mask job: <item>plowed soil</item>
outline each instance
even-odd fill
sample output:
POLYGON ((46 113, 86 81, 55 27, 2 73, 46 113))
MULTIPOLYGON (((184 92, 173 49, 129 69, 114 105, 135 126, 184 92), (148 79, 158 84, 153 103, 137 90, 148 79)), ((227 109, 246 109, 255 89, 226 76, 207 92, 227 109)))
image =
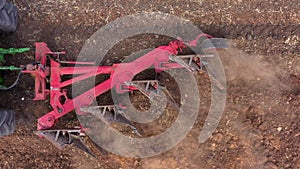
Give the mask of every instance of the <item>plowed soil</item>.
MULTIPOLYGON (((145 11, 158 11, 172 14, 190 20, 204 32, 217 37, 227 38, 230 42, 230 49, 219 53, 225 68, 227 79, 227 101, 224 115, 217 129, 209 140, 202 144, 198 144, 198 135, 202 127, 205 117, 199 117, 193 129, 183 141, 171 150, 155 157, 140 159, 126 158, 92 149, 96 156, 95 158, 71 146, 62 151, 57 149, 45 140, 34 135, 37 118, 50 110, 49 101, 32 101, 34 94, 34 80, 28 75, 22 76, 18 86, 8 91, 0 92, 1 101, 0 106, 15 110, 17 114, 17 128, 14 134, 0 139, 0 168, 77 168, 81 169, 90 168, 125 169, 163 169, 176 168, 180 169, 217 168, 272 169, 295 169, 300 168, 300 65, 300 2, 296 0, 284 1, 285 0, 270 1, 250 0, 252 1, 234 0, 227 1, 215 0, 208 1, 200 0, 179 1, 175 0, 154 1, 142 0, 133 1, 83 0, 46 0, 42 1, 24 0, 13 0, 19 11, 20 23, 17 31, 12 34, 1 34, 0 47, 33 47, 35 42, 45 41, 53 51, 65 50, 68 54, 64 59, 71 60, 77 56, 86 40, 98 29, 109 22, 123 16, 145 11)), ((209 78, 201 73, 198 77, 201 94, 201 110, 205 114, 209 107, 209 78)), ((7 64, 17 65, 29 63, 34 60, 33 52, 21 55, 7 56, 7 64)), ((126 50, 119 50, 111 53, 111 57, 130 55, 130 44, 126 50)), ((155 46, 165 45, 166 41, 155 41, 155 46)), ((142 40, 147 43, 153 40, 147 36, 142 40)), ((71 115, 65 119, 73 119, 71 115)))

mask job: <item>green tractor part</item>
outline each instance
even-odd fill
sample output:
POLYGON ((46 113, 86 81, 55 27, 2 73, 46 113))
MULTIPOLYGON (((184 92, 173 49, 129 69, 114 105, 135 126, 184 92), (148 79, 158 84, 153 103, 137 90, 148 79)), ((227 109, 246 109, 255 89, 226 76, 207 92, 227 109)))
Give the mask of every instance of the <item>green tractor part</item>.
MULTIPOLYGON (((13 55, 18 53, 22 53, 26 52, 30 50, 30 48, 10 48, 8 49, 0 48, 0 63, 2 65, 1 63, 5 63, 5 59, 4 56, 8 54, 13 55)), ((4 79, 1 75, 0 78, 0 90, 7 90, 15 86, 16 85, 19 78, 21 74, 22 68, 13 66, 0 66, 0 71, 2 70, 19 71, 19 73, 17 79, 11 86, 7 87, 1 84, 4 82, 4 79)))
POLYGON ((22 68, 13 66, 0 66, 0 70, 10 70, 11 71, 22 70, 22 68))
POLYGON ((30 50, 30 48, 10 48, 8 49, 0 48, 0 62, 5 62, 4 56, 8 54, 12 54, 13 56, 13 54, 22 53, 26 52, 30 50))
MULTIPOLYGON (((18 71, 16 70, 20 71, 23 70, 19 67, 11 66, 0 66, 0 71, 3 70, 18 71)), ((3 83, 4 80, 2 76, 0 76, 0 84, 3 83)), ((2 86, 1 84, 0 86, 2 86)))

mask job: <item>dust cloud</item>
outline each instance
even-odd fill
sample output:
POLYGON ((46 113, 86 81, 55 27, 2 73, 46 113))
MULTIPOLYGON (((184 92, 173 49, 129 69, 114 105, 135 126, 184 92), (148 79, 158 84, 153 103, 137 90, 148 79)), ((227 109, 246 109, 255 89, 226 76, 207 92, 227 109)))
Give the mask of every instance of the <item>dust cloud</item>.
POLYGON ((262 60, 262 56, 258 55, 250 55, 246 53, 241 50, 236 48, 231 44, 228 50, 219 52, 219 55, 223 63, 224 68, 227 82, 230 82, 238 80, 242 80, 246 82, 260 81, 261 82, 271 84, 279 81, 276 76, 277 71, 276 68, 262 60))

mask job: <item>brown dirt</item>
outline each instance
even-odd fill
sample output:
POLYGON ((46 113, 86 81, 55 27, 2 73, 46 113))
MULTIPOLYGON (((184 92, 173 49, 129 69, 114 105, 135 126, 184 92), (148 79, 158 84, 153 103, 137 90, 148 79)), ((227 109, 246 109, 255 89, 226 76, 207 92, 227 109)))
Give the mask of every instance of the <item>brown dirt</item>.
MULTIPOLYGON (((22 76, 20 85, 9 91, 0 93, 2 100, 0 106, 16 110, 18 127, 15 134, 0 139, 0 168, 129 168, 145 168, 149 169, 168 168, 271 168, 278 169, 288 168, 293 169, 300 168, 300 149, 299 145, 300 135, 299 121, 300 61, 300 4, 297 0, 287 1, 263 1, 255 0, 249 1, 237 0, 223 1, 217 0, 205 1, 195 0, 189 1, 159 0, 155 1, 141 0, 135 1, 81 0, 52 1, 14 0, 20 11, 20 24, 16 33, 1 35, 1 47, 14 47, 33 46, 34 42, 41 41, 47 42, 52 50, 65 50, 69 53, 64 59, 70 60, 78 54, 84 43, 98 28, 119 17, 143 11, 159 11, 169 13, 189 19, 205 32, 218 37, 224 37, 231 40, 231 50, 220 53, 226 71, 228 92, 225 113, 218 128, 207 142, 199 145, 197 139, 205 118, 199 117, 193 129, 183 141, 171 150, 155 157, 143 159, 124 158, 112 154, 102 155, 94 150, 96 157, 95 159, 72 147, 67 147, 64 151, 60 151, 44 140, 36 137, 33 133, 38 117, 49 110, 49 103, 41 101, 37 102, 32 101, 34 81, 28 76, 22 76)), ((208 89, 208 78, 204 75, 198 75, 202 99, 200 104, 204 113, 208 111, 209 96, 208 89)), ((28 63, 33 59, 32 53, 22 55, 18 55, 8 59, 8 62, 16 65, 28 63)), ((120 50, 114 55, 127 55, 131 52, 120 50)), ((162 45, 157 40, 155 46, 162 45)), ((144 41, 150 41, 147 37, 144 41)))

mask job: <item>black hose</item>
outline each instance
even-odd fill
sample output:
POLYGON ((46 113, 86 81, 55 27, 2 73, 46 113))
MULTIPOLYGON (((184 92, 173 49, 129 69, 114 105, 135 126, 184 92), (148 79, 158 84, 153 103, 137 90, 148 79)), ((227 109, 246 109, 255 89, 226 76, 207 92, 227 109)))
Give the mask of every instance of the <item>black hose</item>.
POLYGON ((22 73, 22 70, 20 70, 16 79, 13 84, 8 87, 0 85, 0 90, 1 90, 5 91, 10 89, 16 86, 17 85, 19 80, 22 73))

